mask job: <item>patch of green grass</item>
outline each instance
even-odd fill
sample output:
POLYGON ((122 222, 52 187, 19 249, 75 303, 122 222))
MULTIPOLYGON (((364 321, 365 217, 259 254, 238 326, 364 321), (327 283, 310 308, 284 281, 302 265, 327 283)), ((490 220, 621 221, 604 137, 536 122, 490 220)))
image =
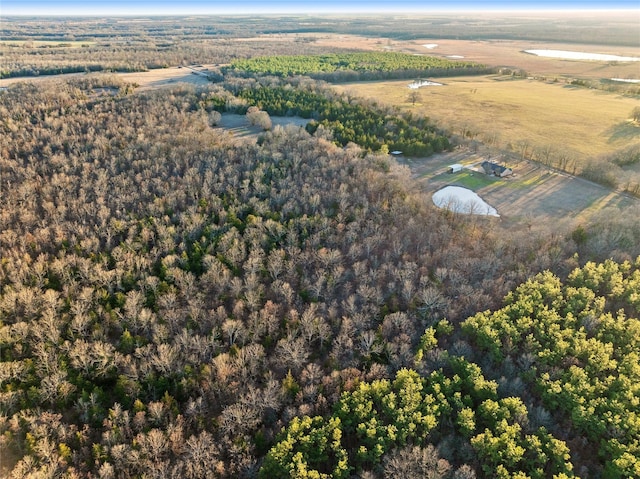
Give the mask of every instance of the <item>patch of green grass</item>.
POLYGON ((464 171, 459 173, 447 174, 450 178, 450 183, 456 185, 462 186, 475 191, 492 184, 500 180, 478 172, 464 171))

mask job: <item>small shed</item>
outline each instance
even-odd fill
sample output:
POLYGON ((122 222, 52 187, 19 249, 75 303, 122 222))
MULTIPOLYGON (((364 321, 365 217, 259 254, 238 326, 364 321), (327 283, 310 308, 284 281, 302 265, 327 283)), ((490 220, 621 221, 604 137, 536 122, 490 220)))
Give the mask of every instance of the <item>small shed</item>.
POLYGON ((483 169, 487 175, 493 175, 497 177, 505 177, 509 176, 513 174, 513 169, 488 161, 484 161, 481 165, 483 169))
POLYGON ((463 169, 463 165, 459 164, 452 164, 454 165, 449 165, 448 169, 448 173, 455 173, 459 172, 463 169))

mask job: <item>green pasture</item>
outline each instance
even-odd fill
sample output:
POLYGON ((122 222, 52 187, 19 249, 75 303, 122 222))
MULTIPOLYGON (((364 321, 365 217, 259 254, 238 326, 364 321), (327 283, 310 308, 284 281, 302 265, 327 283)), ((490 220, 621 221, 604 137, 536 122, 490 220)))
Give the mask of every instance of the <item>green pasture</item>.
POLYGON ((434 177, 433 180, 438 181, 445 181, 449 184, 453 185, 462 186, 475 191, 490 185, 498 181, 504 181, 491 176, 489 176, 483 173, 466 170, 456 173, 443 173, 434 177))

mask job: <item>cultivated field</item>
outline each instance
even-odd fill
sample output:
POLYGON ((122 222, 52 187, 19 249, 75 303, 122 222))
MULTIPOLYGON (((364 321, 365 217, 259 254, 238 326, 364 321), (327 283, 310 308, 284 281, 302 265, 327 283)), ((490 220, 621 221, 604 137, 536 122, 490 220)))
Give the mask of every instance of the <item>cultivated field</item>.
POLYGON ((463 56, 464 59, 494 66, 503 66, 522 69, 532 75, 563 78, 572 77, 587 79, 600 79, 638 77, 640 73, 640 68, 637 63, 585 61, 577 61, 540 57, 523 52, 532 49, 548 49, 574 51, 625 56, 640 56, 640 48, 626 47, 616 47, 608 45, 583 45, 543 42, 499 40, 472 41, 466 40, 428 40, 417 42, 411 42, 398 46, 414 53, 431 54, 449 56, 463 56), (427 43, 435 43, 439 46, 432 49, 427 49, 422 45, 427 43))

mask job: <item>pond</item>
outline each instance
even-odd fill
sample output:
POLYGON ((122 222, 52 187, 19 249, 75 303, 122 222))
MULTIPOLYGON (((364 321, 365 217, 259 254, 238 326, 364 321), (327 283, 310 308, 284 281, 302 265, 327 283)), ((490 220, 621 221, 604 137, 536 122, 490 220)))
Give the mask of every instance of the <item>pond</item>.
POLYGON ((538 56, 545 57, 572 60, 582 60, 609 61, 631 62, 640 61, 640 57, 632 57, 604 54, 571 51, 557 50, 546 50, 524 50, 524 52, 538 56))
POLYGON ((443 86, 443 84, 441 83, 431 81, 427 80, 418 80, 408 85, 408 88, 413 89, 417 89, 426 86, 443 86))
POLYGON ((484 201, 481 197, 471 190, 460 186, 446 186, 433 194, 433 201, 436 206, 451 211, 459 213, 500 217, 496 209, 484 201))

